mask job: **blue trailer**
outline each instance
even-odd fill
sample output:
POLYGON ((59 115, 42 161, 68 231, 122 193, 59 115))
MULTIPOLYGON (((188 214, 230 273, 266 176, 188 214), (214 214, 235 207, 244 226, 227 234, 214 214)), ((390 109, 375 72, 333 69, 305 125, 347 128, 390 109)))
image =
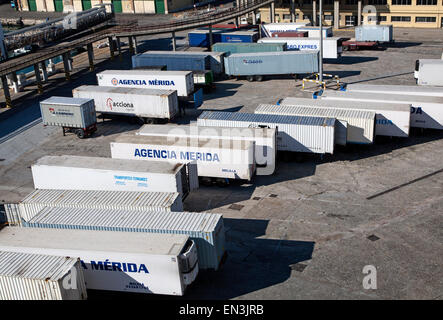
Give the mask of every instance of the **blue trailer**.
POLYGON ((275 52, 253 53, 246 53, 232 54, 224 59, 225 63, 225 72, 227 75, 237 77, 245 75, 248 81, 259 81, 263 80, 263 76, 270 75, 279 75, 290 74, 297 78, 299 74, 311 74, 319 71, 319 51, 315 50, 310 51, 295 51, 275 52))
POLYGON ((226 32, 221 34, 221 42, 224 43, 253 43, 257 41, 258 39, 258 32, 256 31, 237 31, 233 32, 226 32))
MULTIPOLYGON (((209 29, 204 28, 200 29, 194 30, 188 33, 188 38, 189 46, 194 47, 209 47, 210 45, 209 33, 209 29)), ((216 43, 221 42, 221 33, 229 31, 229 29, 222 29, 214 30, 213 28, 212 32, 213 38, 213 44, 216 43)))
POLYGON ((139 68, 145 66, 166 66, 167 70, 186 71, 191 70, 202 71, 207 70, 211 70, 211 59, 209 55, 195 54, 190 53, 185 55, 179 53, 168 51, 161 51, 149 52, 150 51, 132 56, 132 68, 139 68))

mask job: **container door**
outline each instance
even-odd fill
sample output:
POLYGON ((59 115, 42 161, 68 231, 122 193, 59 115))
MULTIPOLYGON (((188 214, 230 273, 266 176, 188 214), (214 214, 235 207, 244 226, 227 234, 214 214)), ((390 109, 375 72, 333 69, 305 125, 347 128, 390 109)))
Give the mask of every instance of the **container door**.
POLYGON ((63 0, 54 0, 54 5, 56 13, 57 12, 63 12, 63 0))
POLYGON ((91 1, 92 0, 82 0, 82 10, 84 11, 92 8, 91 1))
POLYGON ((341 120, 336 120, 335 126, 335 136, 334 141, 335 139, 335 144, 342 145, 346 145, 347 141, 347 129, 348 125, 347 121, 341 120))
POLYGON ((112 3, 114 7, 114 12, 117 13, 121 13, 122 11, 122 4, 121 0, 112 0, 112 3))
POLYGON ((181 176, 183 199, 185 199, 189 193, 190 191, 189 179, 187 173, 187 166, 184 166, 181 170, 180 172, 181 176))
POLYGON ((37 11, 36 0, 28 0, 28 3, 29 11, 37 11))
POLYGON ((196 162, 191 162, 193 163, 188 163, 187 167, 187 171, 190 188, 190 191, 194 190, 199 188, 198 171, 197 164, 196 162))
POLYGON ((155 0, 155 12, 158 14, 164 14, 165 12, 164 0, 155 0))

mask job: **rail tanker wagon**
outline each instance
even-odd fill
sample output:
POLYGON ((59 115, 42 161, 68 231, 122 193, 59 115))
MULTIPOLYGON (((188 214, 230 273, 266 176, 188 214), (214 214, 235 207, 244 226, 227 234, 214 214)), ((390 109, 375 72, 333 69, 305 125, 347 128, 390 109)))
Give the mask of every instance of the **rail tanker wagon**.
POLYGON ((43 124, 50 126, 60 126, 63 130, 63 136, 67 132, 73 132, 81 139, 89 136, 97 130, 96 125, 96 113, 93 100, 89 99, 64 97, 57 97, 55 96, 40 102, 40 107, 43 124))
POLYGON ((180 54, 176 54, 175 52, 165 51, 158 51, 154 52, 148 51, 147 52, 139 54, 132 56, 132 67, 135 68, 140 67, 144 65, 152 66, 156 66, 166 65, 168 70, 176 70, 185 71, 194 70, 199 71, 210 70, 210 57, 207 55, 200 55, 191 53, 186 55, 180 54))
POLYGON ((291 52, 273 52, 232 54, 225 58, 225 74, 232 76, 246 76, 249 81, 258 80, 256 81, 261 81, 265 75, 277 75, 290 74, 294 75, 312 73, 318 72, 318 51, 301 52, 293 51, 291 52))
POLYGON ((443 88, 441 87, 426 86, 408 85, 381 85, 359 84, 349 84, 343 89, 344 91, 355 92, 379 93, 388 94, 415 95, 428 96, 443 97, 443 88))
POLYGON ((19 225, 31 219, 44 207, 86 208, 91 209, 121 209, 135 211, 148 211, 179 212, 183 211, 182 196, 176 192, 147 192, 125 191, 81 190, 64 190, 40 189, 32 192, 18 203, 10 203, 4 204, 8 225, 19 225))
POLYGON ((387 136, 408 137, 409 135, 410 121, 410 104, 390 104, 371 102, 352 101, 347 99, 339 100, 313 99, 307 99, 295 97, 287 97, 280 101, 279 105, 298 106, 308 106, 318 108, 338 109, 347 110, 368 111, 376 113, 375 124, 375 135, 387 136))
POLYGON ((79 259, 63 256, 3 251, 0 251, 0 300, 83 300, 87 299, 87 292, 82 268, 81 268, 79 259), (75 271, 75 277, 72 276, 75 271))
POLYGON ((173 90, 145 89, 135 88, 109 87, 99 86, 83 85, 73 90, 73 96, 80 98, 89 98, 94 100, 95 110, 103 114, 131 116, 135 116, 144 119, 145 122, 155 122, 158 120, 171 120, 179 113, 177 92, 173 90))
POLYGON ((120 191, 178 192, 184 199, 190 191, 198 188, 198 180, 196 164, 181 164, 156 161, 144 162, 139 161, 107 158, 93 157, 65 156, 44 156, 31 166, 35 189, 95 190, 120 191))
POLYGON ((29 221, 24 223, 24 227, 39 228, 72 229, 97 230, 110 231, 156 233, 165 234, 183 234, 189 236, 195 243, 197 247, 199 269, 210 269, 217 270, 225 252, 225 232, 222 215, 209 213, 179 212, 145 211, 120 210, 104 209, 72 208, 62 208, 54 207, 52 208, 44 208, 34 217, 29 221))
POLYGON ((154 136, 158 136, 174 138, 190 138, 199 139, 203 141, 210 139, 227 139, 251 141, 255 142, 255 161, 257 167, 266 167, 273 170, 267 174, 271 174, 274 172, 276 160, 276 129, 266 128, 241 128, 219 127, 213 127, 190 125, 179 125, 169 124, 165 125, 144 125, 135 135, 154 136))
POLYGON ((344 145, 348 143, 363 144, 369 144, 373 143, 375 134, 375 112, 369 111, 346 109, 321 108, 315 107, 315 103, 309 103, 317 100, 301 99, 296 106, 280 105, 268 105, 262 104, 258 106, 254 113, 259 114, 273 114, 278 115, 301 116, 327 117, 334 118, 340 121, 343 121, 348 125, 344 126, 337 126, 336 130, 339 131, 336 135, 340 137, 336 143, 344 145))
POLYGON ((252 180, 255 171, 254 146, 254 141, 244 141, 228 139, 212 139, 208 141, 186 138, 156 137, 137 135, 121 135, 113 142, 111 142, 111 152, 112 158, 121 159, 160 161, 172 163, 182 163, 197 162, 198 177, 252 180))
POLYGON ((355 101, 375 102, 387 104, 395 104, 402 103, 411 105, 410 112, 410 123, 411 127, 438 129, 443 129, 443 97, 423 96, 414 95, 388 94, 367 93, 351 92, 328 92, 321 96, 322 99, 329 99, 333 100, 338 99, 347 99, 355 101))
POLYGON ((202 126, 235 127, 268 127, 277 129, 277 150, 282 151, 316 153, 322 154, 327 153, 333 154, 334 148, 336 119, 321 117, 310 117, 290 116, 259 114, 254 114, 235 112, 226 112, 204 111, 197 120, 197 125, 202 126))
POLYGON ((192 71, 166 71, 144 70, 107 70, 97 74, 98 86, 117 87, 128 87, 152 89, 172 90, 176 90, 178 96, 187 97, 194 91, 194 85, 192 71))
MULTIPOLYGON (((263 38, 258 41, 260 43, 286 43, 288 51, 294 50, 298 51, 315 50, 320 50, 320 38, 302 38, 288 37, 273 37, 271 38, 263 38)), ((336 37, 332 37, 323 39, 323 58, 328 59, 336 59, 340 57, 343 51, 341 38, 336 37)))
POLYGON ((228 55, 238 53, 245 53, 268 52, 279 52, 286 51, 286 43, 217 43, 212 46, 212 52, 224 52, 228 55))
POLYGON ((87 289, 154 294, 183 295, 187 286, 193 282, 197 276, 199 271, 196 244, 186 235, 160 234, 110 231, 31 228, 6 227, 0 233, 0 250, 36 254, 42 254, 75 257, 80 257, 87 289))

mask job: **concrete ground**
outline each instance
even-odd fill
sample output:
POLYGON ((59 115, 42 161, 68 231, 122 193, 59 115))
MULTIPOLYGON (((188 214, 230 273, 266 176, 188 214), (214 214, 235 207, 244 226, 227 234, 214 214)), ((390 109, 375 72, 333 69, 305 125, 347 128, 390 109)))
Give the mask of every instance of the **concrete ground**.
MULTIPOLYGON (((303 162, 279 162, 275 174, 268 176, 258 176, 249 184, 234 184, 228 187, 202 187, 186 198, 185 209, 189 211, 207 211, 223 214, 226 228, 228 258, 219 272, 201 272, 197 280, 188 290, 184 298, 197 299, 441 299, 443 291, 443 161, 443 132, 413 130, 408 139, 378 139, 373 146, 352 146, 341 148, 332 156, 306 158, 303 162), (373 265, 377 271, 377 290, 363 289, 363 267, 373 265)), ((62 136, 60 128, 44 127, 39 123, 12 125, 32 113, 38 121, 38 101, 42 98, 31 93, 17 102, 17 112, 10 110, 0 115, 0 127, 11 126, 0 135, 0 194, 0 202, 16 202, 33 190, 30 166, 41 156, 65 154, 110 157, 109 143, 123 132, 135 132, 139 125, 123 121, 107 121, 98 125, 98 132, 90 139, 80 140, 73 135, 62 136)), ((419 58, 440 58, 443 47, 443 30, 395 29, 396 44, 384 50, 345 52, 339 61, 325 64, 325 72, 339 75, 343 83, 414 84, 413 72, 415 60, 419 58)), ((188 111, 181 123, 193 121, 202 110, 220 110, 252 112, 259 103, 272 103, 286 96, 310 96, 310 91, 301 91, 301 82, 285 77, 274 77, 262 82, 225 80, 217 82, 215 91, 204 96, 205 102, 200 108, 188 111)), ((95 74, 81 70, 82 66, 73 61, 80 71, 73 75, 73 82, 54 81, 43 97, 54 95, 68 95, 72 89, 81 84, 95 84, 95 74)), ((89 295, 91 299, 134 298, 146 299, 171 298, 145 295, 121 294, 91 291, 89 295)), ((144 49, 168 48, 171 42, 167 35, 145 38, 144 49)), ((103 60, 97 66, 97 71, 109 68, 129 68, 129 56, 125 54, 124 62, 103 60)), ((177 41, 186 45, 184 38, 177 41)))

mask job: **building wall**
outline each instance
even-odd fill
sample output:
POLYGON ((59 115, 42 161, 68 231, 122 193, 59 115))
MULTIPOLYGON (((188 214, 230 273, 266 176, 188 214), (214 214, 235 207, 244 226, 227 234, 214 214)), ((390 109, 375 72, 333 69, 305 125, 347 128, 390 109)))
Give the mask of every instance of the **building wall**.
POLYGON ((73 0, 73 5, 75 13, 76 12, 82 11, 83 9, 82 5, 82 1, 80 0, 73 0))
POLYGON ((155 13, 155 2, 153 1, 143 1, 144 3, 144 13, 148 13, 152 14, 155 13))
POLYGON ((46 4, 45 0, 36 0, 37 11, 39 11, 46 12, 47 10, 46 4))
POLYGON ((134 13, 134 1, 138 1, 136 0, 122 0, 122 9, 123 13, 134 13))
POLYGON ((165 0, 165 8, 166 10, 166 7, 168 12, 172 12, 188 7, 192 7, 194 3, 193 0, 165 0))
MULTIPOLYGON (((443 0, 437 0, 437 5, 417 5, 417 0, 411 0, 411 5, 392 5, 392 0, 387 0, 387 5, 377 5, 375 7, 379 16, 386 17, 386 21, 381 21, 380 24, 391 24, 395 27, 439 28, 442 26, 443 10, 443 0), (416 17, 434 17, 436 22, 416 22, 416 17), (396 16, 410 17, 410 21, 392 21, 391 16, 398 17, 396 16)), ((289 0, 277 2, 275 11, 276 17, 275 21, 286 22, 290 22, 290 9, 289 0)), ((357 16, 357 4, 353 5, 346 5, 346 0, 341 0, 339 9, 340 17, 340 27, 346 26, 346 16, 357 16)), ((305 15, 312 17, 313 11, 312 4, 303 4, 303 0, 296 1, 296 7, 295 12, 297 21, 310 21, 302 18, 305 15)), ((269 22, 270 13, 269 6, 259 9, 261 16, 261 21, 265 22, 269 22)), ((330 4, 323 4, 324 15, 334 15, 334 9, 333 2, 330 4)), ((325 26, 333 25, 333 20, 323 20, 325 26)), ((368 0, 362 1, 362 8, 370 3, 368 0)), ((373 13, 363 14, 364 17, 375 15, 373 13)), ((317 12, 319 5, 317 1, 317 12)))

